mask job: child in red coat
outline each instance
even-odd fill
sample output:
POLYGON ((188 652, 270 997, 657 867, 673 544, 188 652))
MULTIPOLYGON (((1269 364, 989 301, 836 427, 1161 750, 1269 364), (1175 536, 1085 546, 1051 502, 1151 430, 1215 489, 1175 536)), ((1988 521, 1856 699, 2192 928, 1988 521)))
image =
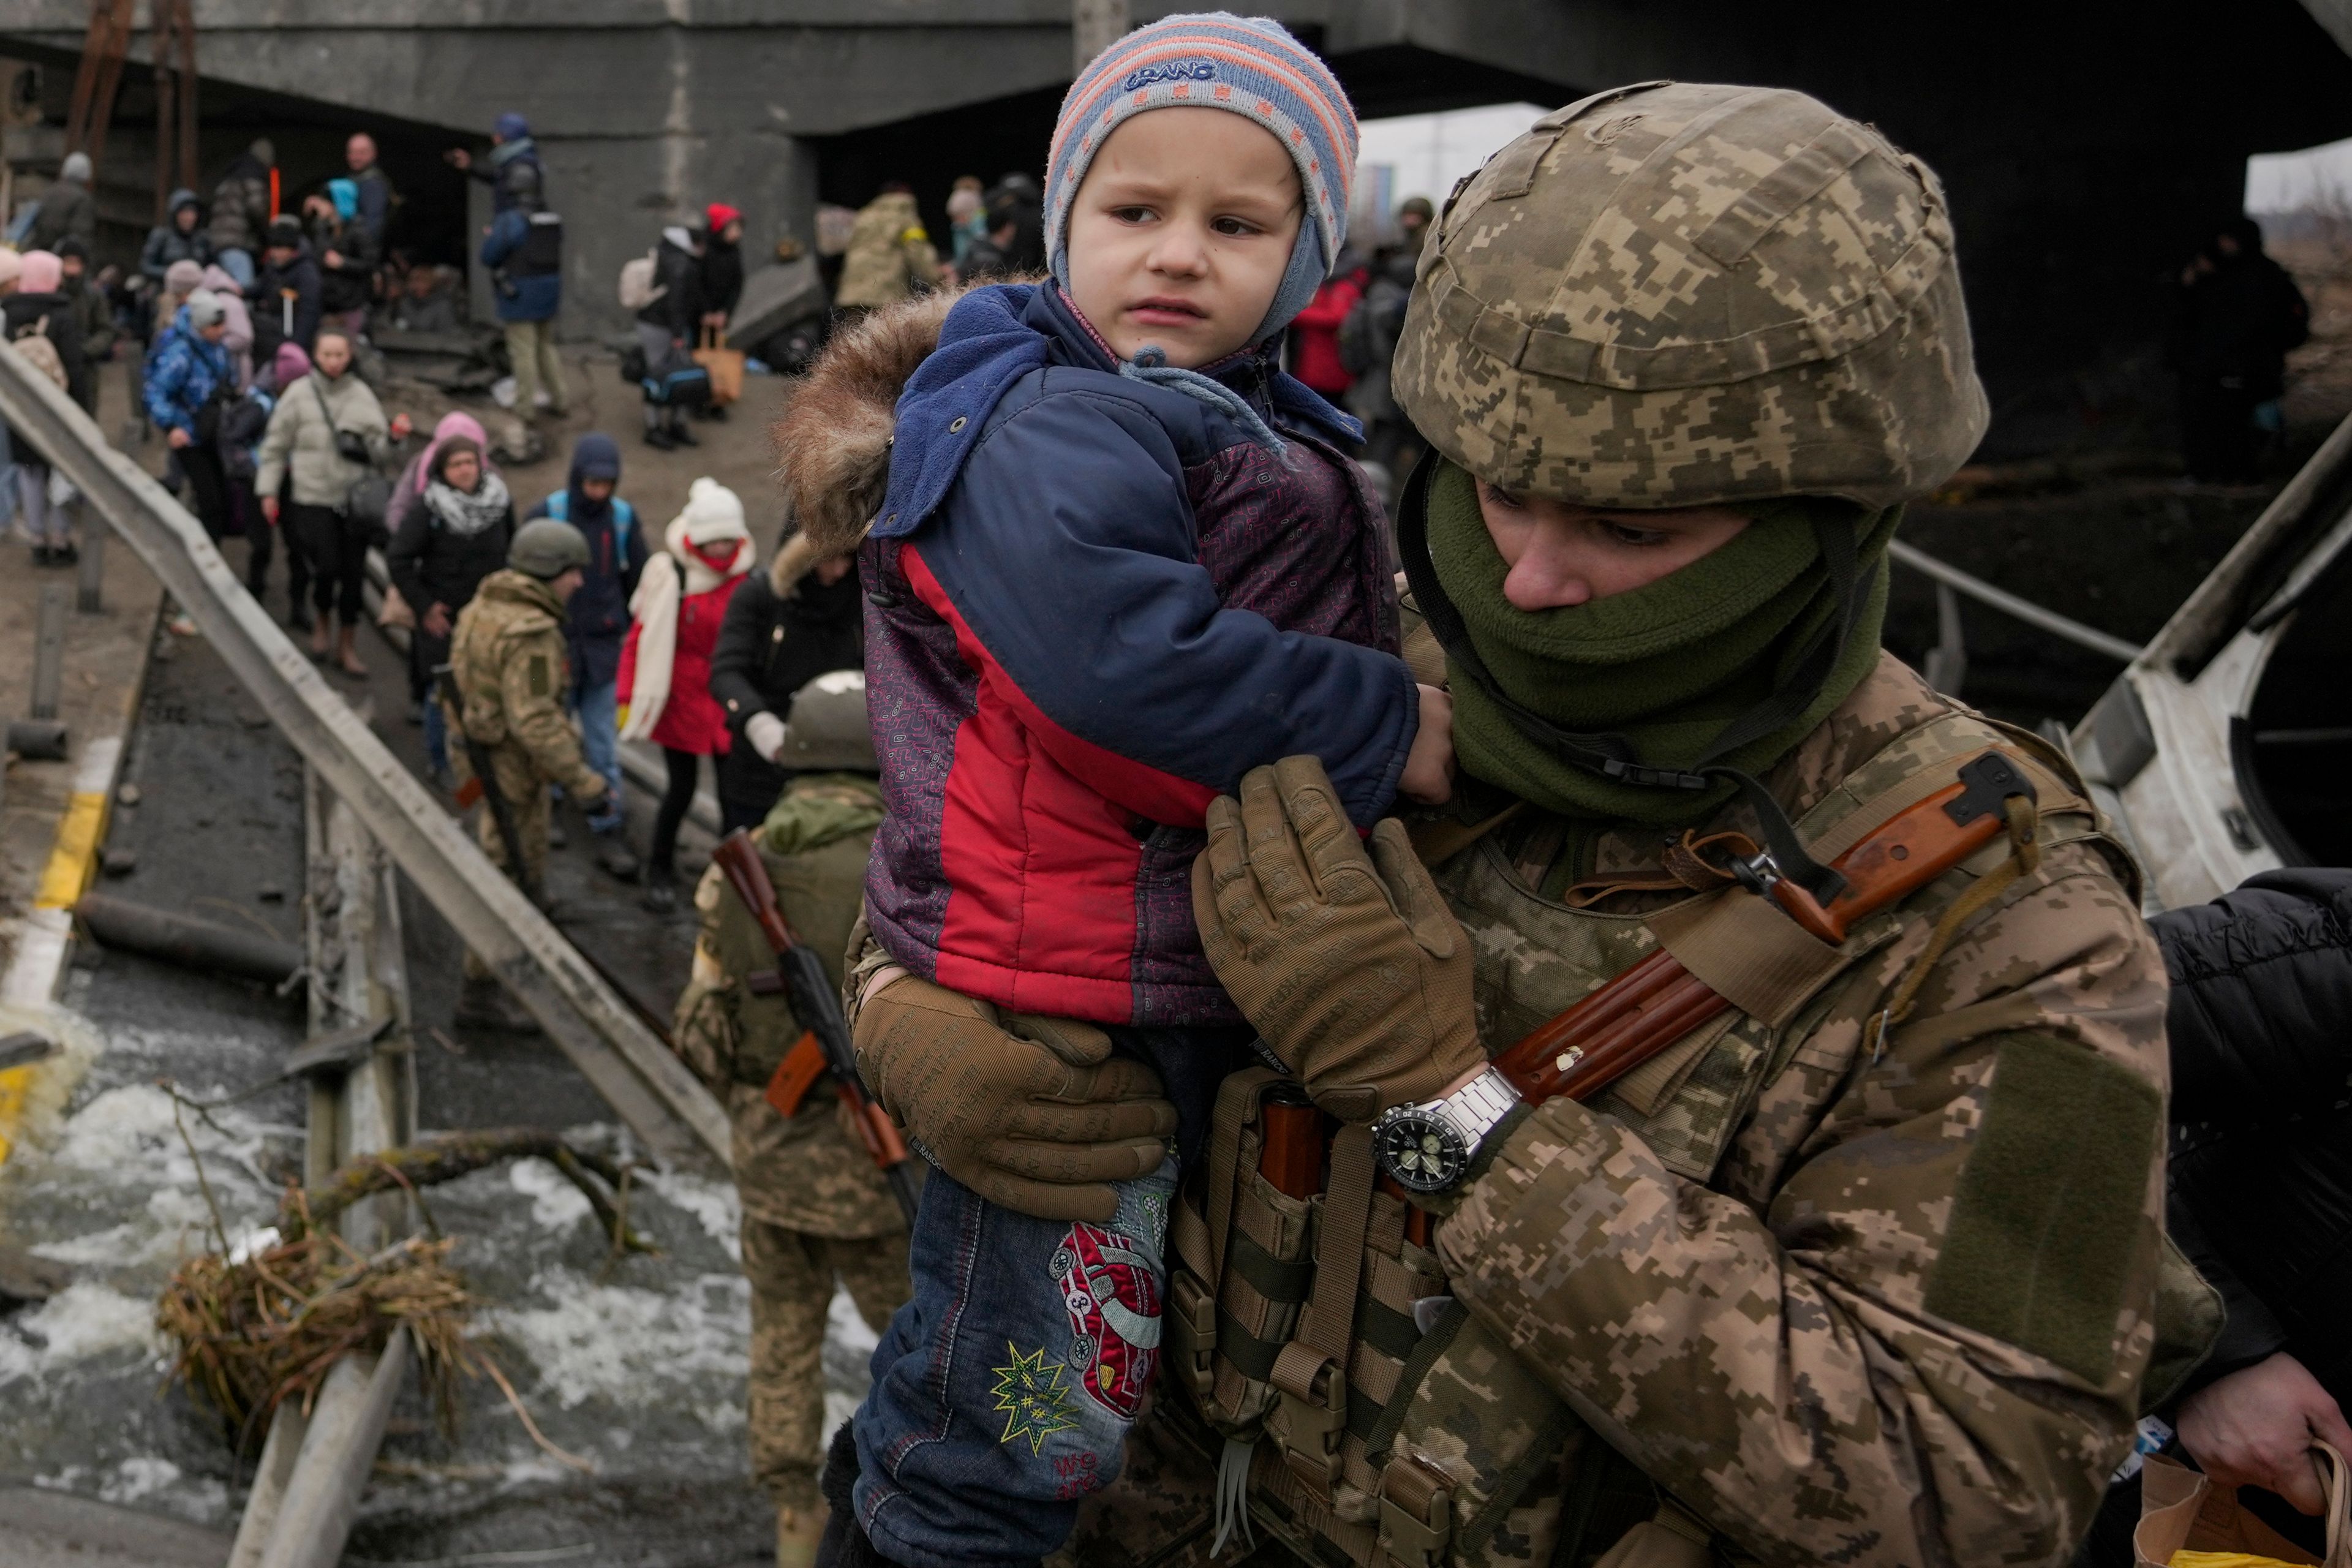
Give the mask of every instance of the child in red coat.
POLYGON ((752 563, 754 548, 746 529, 742 504, 734 492, 707 476, 694 480, 685 510, 666 530, 666 552, 648 562, 630 603, 631 620, 617 675, 622 741, 649 738, 663 748, 668 780, 658 811, 646 872, 645 907, 664 913, 677 905, 674 860, 677 833, 696 791, 701 757, 723 755, 731 744, 724 713, 709 690, 710 660, 729 601, 752 563))

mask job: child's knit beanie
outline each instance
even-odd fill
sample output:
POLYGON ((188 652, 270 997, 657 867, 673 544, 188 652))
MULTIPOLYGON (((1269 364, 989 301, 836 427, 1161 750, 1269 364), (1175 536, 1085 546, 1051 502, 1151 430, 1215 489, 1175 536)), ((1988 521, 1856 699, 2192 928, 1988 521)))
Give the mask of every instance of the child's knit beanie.
POLYGON ((1309 302, 1343 243, 1358 139, 1356 117, 1342 88, 1326 65, 1274 19, 1214 13, 1172 15, 1126 35, 1101 52, 1079 75, 1064 99, 1051 145, 1046 176, 1045 236, 1050 272, 1066 289, 1069 281, 1066 235, 1071 205, 1096 152, 1119 124, 1139 112, 1174 107, 1218 107, 1245 116, 1272 133, 1289 153, 1299 174, 1306 210, 1283 281, 1253 341, 1261 342, 1284 327, 1309 302))

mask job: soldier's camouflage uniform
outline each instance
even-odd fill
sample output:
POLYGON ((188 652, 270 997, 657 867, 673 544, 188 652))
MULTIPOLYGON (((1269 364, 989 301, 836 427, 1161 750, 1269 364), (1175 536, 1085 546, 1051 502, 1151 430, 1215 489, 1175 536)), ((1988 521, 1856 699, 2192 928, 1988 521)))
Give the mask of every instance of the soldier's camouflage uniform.
MULTIPOLYGON (((604 790, 604 780, 588 766, 564 706, 568 678, 564 602, 547 583, 509 567, 487 576, 456 621, 448 656, 465 710, 446 714, 451 728, 487 744, 498 790, 509 806, 524 861, 524 879, 531 887, 543 886, 550 826, 549 785, 561 785, 577 799, 593 799, 604 790)), ((478 834, 481 847, 496 866, 511 870, 494 814, 486 802, 478 808, 478 834)), ((473 773, 470 757, 462 743, 451 746, 453 769, 461 782, 473 773)), ((488 973, 469 951, 465 973, 478 978, 488 973)))
MULTIPOLYGON (((1761 780, 1822 856, 1998 746, 2040 789, 2040 858, 1930 949, 1940 917, 2018 857, 2004 838, 1852 931, 1828 978, 1772 1001, 1769 953, 1718 947, 1706 979, 1738 1003, 1586 1104, 1556 1098, 1504 1124, 1464 1187, 1430 1202, 1448 1289, 1468 1312, 1436 1367, 1349 1380, 1349 1394, 1454 1406, 1451 1429, 1349 1420, 1374 1469, 1402 1455, 1458 1478, 1447 1563, 1590 1563, 1640 1524, 1644 1562, 2054 1565, 2072 1555, 2147 1395, 2182 1374, 2218 1325, 2212 1297, 2161 1237, 2165 971, 2137 908, 2137 874, 2098 822, 2063 757, 1950 701, 1887 656, 1761 780), (1530 1417, 1529 1389, 1565 1405, 1554 1467, 1467 1532, 1460 1479, 1490 1464, 1530 1417), (1871 1026, 1909 977, 1922 982, 1880 1047, 1871 1026)), ((1487 480, 1547 498, 1636 509, 1826 493, 1882 509, 1942 481, 1984 428, 1940 188, 1874 132, 1792 92, 1649 83, 1549 114, 1457 192, 1425 257, 1394 373, 1401 400, 1437 451, 1487 480)), ((1415 836, 1472 947, 1480 1037, 1497 1053, 1663 944, 1685 957, 1673 912, 1762 900, 1679 887, 1659 830, 1622 825, 1596 837, 1502 791, 1415 836)), ((1205 1564, 1214 1473, 1167 1377, 1162 1416, 1059 1563, 1205 1564)), ((1301 1541, 1318 1507, 1254 1438, 1252 1512, 1313 1561, 1416 1563, 1376 1505, 1301 1541)), ((1762 833, 1737 799, 1693 829, 1762 833)), ((1278 1542, 1248 1561, 1290 1563, 1278 1542)))
MULTIPOLYGON (((742 1205, 742 1265, 753 1289, 750 1427, 754 1475, 782 1508, 822 1510, 815 1484, 824 1406, 821 1349, 836 1277, 868 1325, 879 1332, 909 1293, 905 1221, 870 1156, 845 1122, 829 1081, 820 1080, 788 1121, 767 1102, 763 1089, 802 1031, 785 997, 753 995, 745 977, 776 963, 756 923, 714 866, 698 886, 695 901, 702 918, 691 981, 676 1006, 674 1035, 681 1058, 723 1101, 732 1123, 732 1161, 742 1205)), ((878 785, 869 776, 833 773, 798 776, 754 836, 787 922, 823 956, 836 984, 850 930, 859 914, 867 850, 883 813, 878 785)))
POLYGON ((834 301, 837 308, 875 308, 892 304, 935 286, 942 279, 937 251, 929 239, 912 195, 890 192, 877 197, 857 213, 834 301))

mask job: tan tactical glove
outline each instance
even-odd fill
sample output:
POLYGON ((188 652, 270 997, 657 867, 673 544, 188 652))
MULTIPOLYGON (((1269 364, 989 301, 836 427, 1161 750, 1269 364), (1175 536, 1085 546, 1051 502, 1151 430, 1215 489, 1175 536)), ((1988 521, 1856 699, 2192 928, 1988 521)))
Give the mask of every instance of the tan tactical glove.
POLYGON ((1030 1015, 1002 1015, 992 1005, 910 975, 901 975, 864 998, 853 1031, 861 1075, 888 1113, 943 1171, 992 1203, 1042 1218, 1108 1223, 1118 1202, 1108 1183, 1147 1175, 1160 1165, 1178 1119, 1153 1070, 1145 1063, 1111 1058, 1108 1037, 1091 1025, 1030 1015))
POLYGON ((1379 823, 1368 852, 1343 812, 1318 759, 1297 755, 1245 774, 1238 800, 1221 796, 1207 808, 1208 844, 1192 870, 1193 907, 1207 956, 1235 1004, 1323 1109, 1345 1121, 1364 1122, 1391 1106, 1433 1100, 1486 1063, 1476 1032, 1468 942, 1395 819, 1379 823))

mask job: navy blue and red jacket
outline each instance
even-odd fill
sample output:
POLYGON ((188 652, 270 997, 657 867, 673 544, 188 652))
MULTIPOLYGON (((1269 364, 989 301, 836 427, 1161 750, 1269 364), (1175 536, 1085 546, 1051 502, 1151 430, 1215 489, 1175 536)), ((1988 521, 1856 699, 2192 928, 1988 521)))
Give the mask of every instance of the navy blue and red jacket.
POLYGON ((866 878, 867 916, 877 942, 915 973, 1010 1009, 1119 1024, 1194 1025, 1241 1021, 1202 954, 1189 895, 1205 805, 1253 767, 1301 752, 1319 756, 1352 820, 1368 826, 1390 805, 1419 721, 1416 687, 1399 658, 1394 583, 1386 567, 1380 503, 1333 443, 1355 439, 1355 424, 1256 353, 1208 368, 1284 437, 1280 451, 1254 437, 1234 411, 1131 376, 1051 284, 984 287, 961 300, 898 402, 888 492, 860 557, 866 607, 868 703, 887 808, 866 878))

